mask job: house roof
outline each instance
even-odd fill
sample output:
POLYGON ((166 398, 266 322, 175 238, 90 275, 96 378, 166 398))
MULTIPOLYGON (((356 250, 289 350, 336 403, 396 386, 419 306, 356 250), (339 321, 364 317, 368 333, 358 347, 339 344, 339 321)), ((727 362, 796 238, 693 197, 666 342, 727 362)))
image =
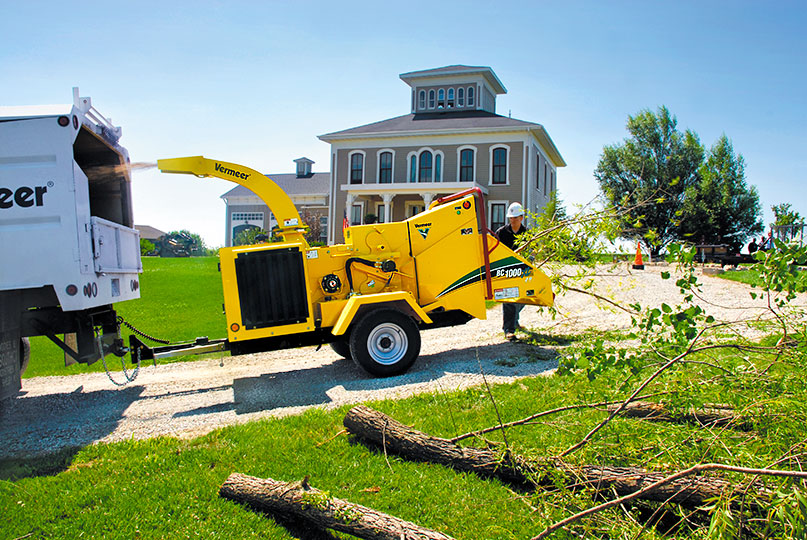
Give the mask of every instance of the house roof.
POLYGON ((485 111, 444 112, 409 114, 389 119, 319 136, 324 142, 330 142, 347 139, 416 135, 443 134, 462 132, 488 132, 521 130, 530 131, 539 139, 555 165, 561 167, 567 165, 543 126, 539 124, 506 117, 485 111))
POLYGON ((144 239, 151 240, 157 239, 161 237, 166 235, 166 233, 160 230, 148 225, 135 225, 135 229, 140 232, 140 237, 144 239))
MULTIPOLYGON (((313 173, 312 175, 304 177, 299 177, 295 174, 267 174, 266 176, 273 181, 289 196, 300 195, 318 195, 325 196, 328 194, 330 185, 330 173, 313 173)), ((239 185, 220 196, 225 200, 231 197, 242 197, 255 196, 252 191, 243 186, 239 185)))
POLYGON ((494 91, 498 94, 503 94, 508 92, 491 67, 485 66, 451 65, 438 68, 409 72, 398 75, 402 80, 411 86, 411 82, 422 79, 435 78, 439 78, 456 75, 466 75, 478 74, 483 76, 494 91))

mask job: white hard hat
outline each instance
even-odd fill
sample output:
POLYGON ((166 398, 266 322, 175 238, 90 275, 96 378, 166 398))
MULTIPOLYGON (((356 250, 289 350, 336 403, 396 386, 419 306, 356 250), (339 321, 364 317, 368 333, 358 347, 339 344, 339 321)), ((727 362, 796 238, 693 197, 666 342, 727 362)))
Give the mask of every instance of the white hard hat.
POLYGON ((522 216, 524 215, 524 210, 522 206, 519 202, 513 202, 509 207, 506 214, 506 218, 512 218, 522 216))

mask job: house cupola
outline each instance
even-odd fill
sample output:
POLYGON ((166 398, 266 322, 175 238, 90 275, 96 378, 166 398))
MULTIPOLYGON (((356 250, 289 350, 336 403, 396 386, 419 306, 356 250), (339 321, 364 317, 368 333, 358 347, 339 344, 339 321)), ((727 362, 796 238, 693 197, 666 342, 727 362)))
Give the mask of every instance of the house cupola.
POLYGON ((303 157, 296 159, 293 161, 296 165, 296 176, 299 178, 307 178, 313 176, 312 167, 314 161, 309 159, 310 158, 303 157))
POLYGON ((490 67, 478 66, 452 65, 433 69, 404 73, 400 75, 401 79, 412 88, 411 112, 416 114, 479 111, 496 112, 496 96, 508 92, 504 86, 490 67))

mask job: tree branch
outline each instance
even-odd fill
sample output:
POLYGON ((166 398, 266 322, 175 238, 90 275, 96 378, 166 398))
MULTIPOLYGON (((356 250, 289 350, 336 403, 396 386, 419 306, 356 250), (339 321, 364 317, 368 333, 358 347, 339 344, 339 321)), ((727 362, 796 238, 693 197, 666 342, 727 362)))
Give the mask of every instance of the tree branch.
POLYGON ((745 474, 783 477, 807 479, 807 472, 766 469, 756 469, 713 463, 694 466, 669 476, 633 493, 588 509, 571 516, 548 527, 538 535, 530 540, 542 540, 561 528, 565 527, 583 518, 611 507, 622 504, 639 497, 645 493, 684 477, 712 470, 720 470, 745 474))

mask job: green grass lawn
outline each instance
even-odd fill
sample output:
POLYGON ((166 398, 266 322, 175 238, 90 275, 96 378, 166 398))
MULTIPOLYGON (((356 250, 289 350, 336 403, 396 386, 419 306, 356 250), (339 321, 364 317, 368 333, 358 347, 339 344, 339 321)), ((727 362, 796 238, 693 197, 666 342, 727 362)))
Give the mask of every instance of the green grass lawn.
POLYGON ((739 269, 725 272, 721 274, 717 274, 717 277, 750 285, 755 285, 759 286, 761 284, 755 273, 747 269, 739 269))
MULTIPOLYGON (((226 323, 222 308, 223 300, 221 280, 217 267, 218 257, 170 258, 143 257, 144 272, 141 276, 141 299, 114 304, 118 313, 137 328, 153 336, 175 342, 189 341, 201 336, 207 336, 212 339, 226 337, 226 323)), ((46 337, 31 338, 31 360, 24 378, 48 375, 69 375, 92 371, 104 371, 101 361, 89 366, 78 363, 65 368, 63 351, 46 337)), ((107 357, 110 368, 120 369, 120 361, 113 357, 107 357)), ((184 357, 161 360, 165 362, 181 360, 195 357, 184 357)), ((129 330, 123 326, 122 333, 127 343, 129 330)), ((144 340, 148 346, 156 344, 144 340)))
MULTIPOLYGON (((301 415, 232 426, 189 441, 169 437, 90 446, 46 460, 0 463, 0 500, 0 539, 15 539, 30 534, 32 538, 296 538, 274 520, 217 497, 219 486, 231 472, 296 482, 309 474, 311 485, 340 498, 375 508, 465 540, 530 538, 551 523, 594 504, 590 495, 555 488, 522 493, 496 480, 489 480, 436 465, 410 462, 370 450, 339 433, 346 408, 330 411, 314 408, 301 415)), ((751 467, 766 467, 790 452, 799 452, 807 417, 803 404, 807 396, 804 369, 807 359, 780 362, 758 377, 768 360, 755 362, 733 353, 712 353, 699 359, 723 365, 725 372, 702 364, 684 365, 657 380, 647 392, 673 391, 664 399, 679 407, 709 403, 728 404, 754 417, 755 431, 711 430, 685 424, 653 423, 617 418, 569 460, 578 463, 637 465, 652 469, 677 470, 699 462, 718 462, 751 467)), ((583 375, 538 377, 493 387, 492 392, 504 422, 572 403, 588 403, 625 395, 624 383, 631 387, 656 368, 648 366, 634 378, 622 372, 607 373, 592 382, 583 375)), ((404 423, 433 435, 448 437, 497 423, 497 414, 485 389, 478 387, 463 391, 444 392, 369 404, 404 423)), ((591 408, 549 416, 534 424, 508 430, 508 440, 515 452, 538 459, 558 454, 585 434, 606 413, 591 408)), ((639 518, 654 509, 646 504, 608 511, 574 526, 575 537, 661 539, 662 530, 643 526, 639 518)), ((683 527, 674 538, 705 538, 704 532, 683 527)), ((552 538, 574 538, 562 530, 552 538)), ((493 432, 490 440, 503 440, 493 432)), ((738 482, 748 479, 729 475, 738 482)))
MULTIPOLYGON (((282 540, 297 538, 275 520, 219 498, 218 488, 232 471, 291 482, 309 475, 311 484, 337 497, 359 503, 452 535, 459 540, 530 538, 552 523, 595 504, 590 494, 561 488, 520 492, 500 482, 430 464, 416 463, 365 448, 340 432, 346 408, 328 411, 316 407, 301 415, 231 426, 188 441, 169 437, 89 446, 34 459, 0 461, 0 540, 24 538, 264 538, 282 540)), ((784 358, 756 357, 734 351, 708 351, 656 379, 646 392, 670 392, 658 398, 680 409, 714 403, 730 405, 753 419, 754 431, 710 430, 692 425, 616 419, 568 459, 577 464, 632 465, 670 472, 706 461, 760 468, 779 462, 781 468, 798 468, 798 463, 781 462, 784 455, 803 456, 807 408, 806 352, 795 350, 784 358)), ((492 387, 496 408, 483 386, 369 404, 408 425, 437 436, 447 437, 497 424, 497 410, 505 422, 564 405, 622 398, 659 365, 650 363, 634 374, 614 369, 591 381, 583 374, 537 377, 492 387)), ((226 335, 217 258, 171 259, 144 259, 143 299, 117 305, 122 315, 144 331, 179 342, 205 334, 212 338, 226 335)), ((600 409, 583 409, 550 416, 506 432, 513 452, 535 459, 557 455, 582 438, 606 413, 600 409)), ((560 530, 553 538, 622 538, 645 540, 668 538, 707 538, 704 518, 696 519, 666 537, 663 528, 645 527, 642 520, 657 507, 646 503, 607 511, 573 526, 574 534, 560 530)), ((624 332, 588 332, 577 335, 562 335, 535 329, 527 333, 524 347, 560 346, 568 355, 588 341, 628 339, 624 332)), ((38 338, 28 374, 68 374, 104 369, 98 365, 64 368, 61 350, 38 338)), ((768 481, 785 495, 794 493, 785 481, 768 481)), ((796 538, 779 528, 769 538, 796 538)), ((667 516, 684 515, 684 511, 669 506, 667 516)), ((741 483, 749 478, 728 473, 727 477, 741 483)), ((492 432, 487 439, 501 443, 502 436, 492 432)), ((485 445, 471 439, 462 444, 485 445)), ((512 358, 513 366, 524 359, 512 358)))

